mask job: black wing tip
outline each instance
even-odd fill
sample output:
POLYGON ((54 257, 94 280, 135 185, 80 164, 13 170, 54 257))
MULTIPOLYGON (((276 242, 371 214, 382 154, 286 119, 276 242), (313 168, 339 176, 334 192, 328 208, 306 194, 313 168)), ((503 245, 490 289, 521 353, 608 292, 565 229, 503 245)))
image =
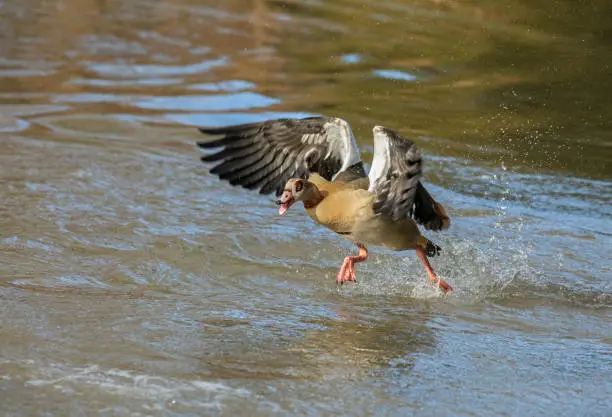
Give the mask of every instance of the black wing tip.
POLYGON ((337 119, 333 117, 322 115, 310 115, 312 116, 294 117, 284 117, 272 118, 254 122, 241 123, 221 126, 200 126, 196 128, 200 131, 200 133, 208 135, 225 135, 233 132, 269 124, 300 121, 317 120, 324 120, 337 119))
POLYGON ((208 135, 220 135, 225 134, 234 126, 222 126, 218 127, 197 127, 198 131, 203 134, 208 135))
MULTIPOLYGON (((206 142, 201 141, 197 141, 196 144, 199 148, 205 149, 213 147, 211 144, 212 141, 206 142)), ((217 146, 218 148, 218 145, 217 146)))
POLYGON ((415 218, 415 219, 418 223, 423 225, 426 230, 430 230, 436 232, 447 229, 446 228, 443 219, 435 218, 427 221, 421 218, 415 218))
MULTIPOLYGON (((210 136, 217 136, 221 135, 226 137, 228 133, 228 127, 215 127, 217 128, 209 127, 197 127, 198 131, 203 134, 210 136)), ((197 141, 196 144, 199 148, 204 149, 216 148, 222 146, 221 142, 223 141, 223 138, 219 139, 204 141, 197 141)))
POLYGON ((418 224, 420 224, 424 226, 426 230, 430 230, 438 232, 449 229, 451 225, 451 220, 443 206, 434 200, 424 186, 419 182, 415 198, 414 217, 418 224))
POLYGON ((222 139, 218 139, 209 141, 197 141, 196 144, 200 149, 211 149, 220 148, 224 147, 228 145, 227 140, 224 138, 220 138, 222 139))
POLYGON ((219 159, 216 153, 212 154, 208 154, 200 156, 200 161, 207 164, 218 161, 219 159))
POLYGON ((247 131, 252 128, 260 126, 266 123, 266 121, 262 122, 241 124, 237 124, 221 126, 211 127, 213 126, 203 126, 197 127, 200 133, 211 136, 220 136, 218 135, 226 136, 242 132, 247 131))

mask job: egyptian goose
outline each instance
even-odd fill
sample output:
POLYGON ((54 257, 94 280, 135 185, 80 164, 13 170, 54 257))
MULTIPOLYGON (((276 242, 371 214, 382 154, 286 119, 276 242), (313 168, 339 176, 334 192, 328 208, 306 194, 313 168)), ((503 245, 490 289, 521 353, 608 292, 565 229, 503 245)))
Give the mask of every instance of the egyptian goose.
POLYGON ((319 116, 299 119, 278 119, 261 122, 214 128, 200 128, 201 133, 221 137, 214 140, 196 143, 203 149, 223 149, 200 157, 204 163, 220 162, 209 171, 232 185, 257 190, 262 194, 277 193, 280 216, 295 203, 301 201, 307 214, 316 222, 330 229, 357 246, 359 254, 345 258, 337 277, 337 283, 356 282, 354 264, 366 260, 368 256, 367 245, 385 246, 396 251, 415 250, 425 267, 430 279, 446 292, 452 290, 451 286, 436 276, 426 256, 439 255, 440 247, 421 235, 417 223, 429 230, 439 231, 450 228, 450 220, 442 206, 433 199, 421 183, 422 163, 420 151, 414 143, 388 128, 377 126, 373 128, 374 144, 374 155, 370 171, 367 175, 352 131, 348 123, 340 118, 319 116))

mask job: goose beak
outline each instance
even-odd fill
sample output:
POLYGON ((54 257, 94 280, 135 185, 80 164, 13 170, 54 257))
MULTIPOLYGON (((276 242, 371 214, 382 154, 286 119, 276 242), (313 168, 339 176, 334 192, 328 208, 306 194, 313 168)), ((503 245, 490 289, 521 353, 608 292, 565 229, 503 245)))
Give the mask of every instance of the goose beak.
POLYGON ((289 190, 284 190, 283 194, 281 196, 277 201, 276 203, 280 206, 279 211, 279 215, 282 215, 287 212, 287 211, 295 201, 292 192, 289 190))

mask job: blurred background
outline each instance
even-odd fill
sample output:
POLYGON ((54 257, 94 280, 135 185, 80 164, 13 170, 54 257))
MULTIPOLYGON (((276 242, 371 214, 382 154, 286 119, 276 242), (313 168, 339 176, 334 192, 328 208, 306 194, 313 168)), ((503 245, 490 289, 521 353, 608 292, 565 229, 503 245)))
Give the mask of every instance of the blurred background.
POLYGON ((261 0, 5 0, 0 6, 0 243, 0 405, 6 415, 513 415, 602 416, 610 414, 612 358, 612 208, 612 3, 608 1, 313 0, 293 1, 261 0), (427 235, 444 249, 433 266, 456 291, 447 299, 429 284, 416 255, 373 248, 369 261, 357 267, 359 284, 337 291, 333 280, 344 257, 355 249, 341 239, 315 226, 299 209, 280 219, 270 198, 222 184, 199 162, 197 125, 212 126, 319 114, 342 117, 351 124, 366 162, 372 161, 371 126, 385 125, 414 140, 426 156, 425 183, 454 220, 450 232, 427 235))

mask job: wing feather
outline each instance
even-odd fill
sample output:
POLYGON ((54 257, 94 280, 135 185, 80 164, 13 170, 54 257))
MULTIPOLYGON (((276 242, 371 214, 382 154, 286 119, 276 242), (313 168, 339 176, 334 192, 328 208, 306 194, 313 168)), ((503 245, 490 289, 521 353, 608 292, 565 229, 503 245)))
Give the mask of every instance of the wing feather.
POLYGON ((375 153, 369 176, 369 191, 375 194, 374 211, 387 216, 397 221, 412 216, 417 223, 423 225, 428 230, 440 231, 450 228, 450 219, 441 205, 433 199, 421 182, 422 174, 422 158, 421 153, 414 142, 404 138, 390 129, 378 126, 373 129, 375 146, 375 153))
POLYGON ((199 129, 203 134, 222 137, 208 141, 201 141, 196 144, 202 149, 222 149, 200 157, 203 163, 218 163, 208 171, 233 185, 250 189, 259 188, 261 194, 268 194, 274 191, 279 194, 288 179, 295 177, 305 177, 315 172, 329 180, 360 163, 361 175, 365 176, 354 136, 347 122, 342 119, 322 116, 299 119, 277 119, 256 123, 199 129))
POLYGON ((416 192, 414 210, 414 217, 417 223, 424 225, 425 229, 437 231, 449 229, 451 223, 450 219, 442 205, 433 199, 429 193, 421 183, 419 183, 416 192))
POLYGON ((415 143, 405 138, 388 128, 377 126, 373 129, 375 146, 375 153, 369 177, 370 183, 369 191, 375 193, 374 211, 389 217, 395 222, 412 216, 416 193, 422 174, 422 161, 421 154, 415 143))

